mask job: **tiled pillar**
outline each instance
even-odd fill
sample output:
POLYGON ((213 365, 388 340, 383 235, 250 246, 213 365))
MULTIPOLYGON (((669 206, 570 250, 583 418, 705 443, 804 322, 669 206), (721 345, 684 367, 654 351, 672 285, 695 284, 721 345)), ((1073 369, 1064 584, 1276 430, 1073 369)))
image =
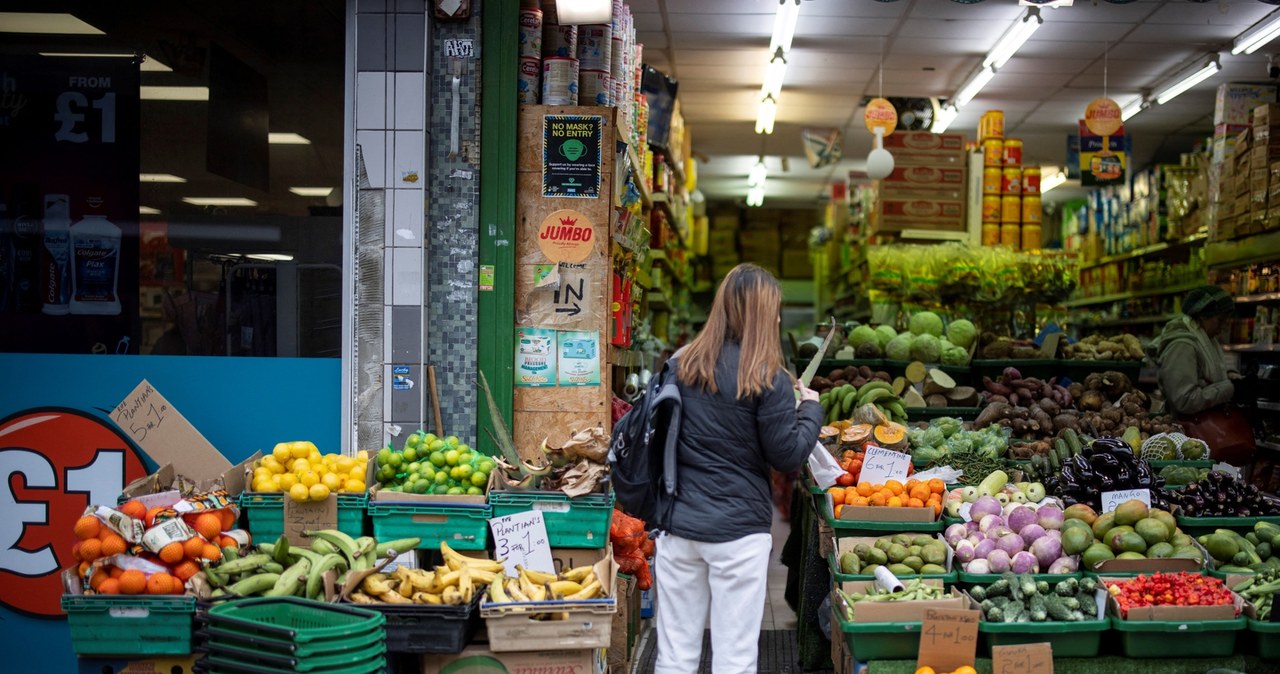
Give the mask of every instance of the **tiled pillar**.
POLYGON ((381 191, 385 232, 383 255, 382 416, 385 440, 399 445, 404 435, 417 429, 435 429, 426 371, 428 364, 435 365, 444 431, 472 444, 475 440, 476 316, 479 95, 479 3, 473 0, 471 19, 438 23, 429 16, 430 4, 420 0, 355 0, 355 139, 371 191, 381 191))

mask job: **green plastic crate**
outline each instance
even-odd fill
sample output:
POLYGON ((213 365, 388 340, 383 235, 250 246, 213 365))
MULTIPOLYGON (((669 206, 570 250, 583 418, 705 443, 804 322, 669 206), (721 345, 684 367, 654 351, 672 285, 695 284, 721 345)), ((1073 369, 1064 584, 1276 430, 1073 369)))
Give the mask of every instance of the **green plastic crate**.
MULTIPOLYGON (((210 653, 204 660, 209 674, 290 674, 301 671, 288 667, 274 667, 257 663, 249 663, 233 658, 229 658, 216 654, 210 653)), ((317 674, 374 674, 386 671, 387 659, 383 656, 370 659, 354 665, 343 667, 325 668, 311 671, 317 674)))
POLYGON ((828 510, 823 514, 827 522, 836 532, 836 536, 857 536, 862 535, 875 536, 898 533, 940 533, 943 529, 941 520, 936 520, 929 522, 886 522, 863 520, 836 520, 828 510))
POLYGON ((374 536, 380 540, 392 540, 401 538, 418 537, 421 541, 417 547, 421 549, 439 549, 442 540, 457 550, 486 550, 490 531, 488 521, 492 514, 492 508, 488 506, 460 506, 419 504, 410 502, 386 502, 376 501, 370 503, 368 508, 374 536))
POLYGON ((1190 517, 1176 516, 1177 526, 1185 533, 1193 537, 1209 534, 1220 528, 1237 530, 1243 532, 1251 531, 1257 522, 1265 522, 1280 525, 1280 516, 1240 517, 1190 517))
MULTIPOLYGON (((255 541, 273 542, 284 532, 284 505, 285 493, 243 492, 239 498, 239 505, 246 520, 249 532, 255 541)), ((353 537, 365 536, 368 532, 365 522, 367 498, 366 494, 352 494, 338 493, 337 498, 337 529, 353 537)))
MULTIPOLYGON (((846 574, 839 572, 839 563, 838 556, 833 551, 828 558, 832 579, 838 583, 853 581, 864 581, 875 580, 875 576, 871 574, 846 574)), ((906 576, 906 578, 919 577, 925 579, 938 579, 943 581, 945 587, 949 587, 957 582, 958 573, 954 570, 943 574, 918 574, 914 576, 906 576)))
POLYGON ((1261 621, 1251 618, 1246 621, 1248 629, 1252 634, 1256 643, 1258 656, 1265 660, 1280 660, 1280 623, 1261 621))
POLYGON ((1105 618, 1098 620, 1071 622, 1014 623, 1008 624, 984 621, 979 622, 979 630, 986 653, 990 653, 991 647, 1050 642, 1054 658, 1088 658, 1097 657, 1100 651, 1102 636, 1110 627, 1110 621, 1105 618))
POLYGON ((1189 657, 1193 658, 1226 657, 1233 655, 1238 633, 1246 627, 1246 617, 1230 620, 1173 622, 1163 621, 1131 621, 1112 616, 1110 620, 1112 629, 1120 633, 1123 654, 1130 658, 1172 658, 1189 657))
POLYGON ((60 608, 67 614, 73 650, 79 656, 129 656, 186 655, 191 651, 196 598, 188 596, 159 597, 87 595, 63 595, 60 608))
POLYGON ((1212 460, 1149 460, 1149 465, 1158 472, 1162 468, 1170 466, 1178 466, 1196 468, 1212 468, 1215 462, 1212 460))
POLYGON ((385 617, 380 613, 351 606, 330 604, 293 597, 272 597, 235 600, 212 606, 207 613, 208 624, 242 635, 246 638, 271 639, 299 644, 316 644, 327 641, 351 641, 350 646, 358 647, 370 639, 381 639, 385 617), (351 635, 361 635, 353 640, 351 635))
POLYGON ((558 491, 531 491, 493 490, 489 498, 493 518, 537 509, 543 513, 550 546, 554 548, 603 548, 608 541, 609 530, 614 503, 614 495, 610 493, 594 493, 572 498, 558 491))
POLYGON ((375 661, 385 659, 386 651, 384 642, 380 639, 368 642, 357 649, 349 649, 330 654, 306 657, 302 656, 273 654, 249 647, 212 641, 207 646, 209 656, 222 658, 244 664, 272 668, 281 668, 296 672, 327 672, 336 669, 363 668, 375 661))
MULTIPOLYGON (((968 573, 962 570, 958 570, 958 582, 965 586, 988 585, 1001 579, 1003 574, 980 574, 968 573)), ((1032 579, 1038 582, 1043 581, 1053 585, 1071 578, 1080 579, 1084 576, 1080 571, 1066 574, 1056 574, 1040 573, 1030 574, 1032 579)))
POLYGON ((913 659, 918 655, 922 622, 877 622, 865 623, 847 622, 841 618, 839 626, 854 661, 863 662, 874 660, 894 660, 913 659))

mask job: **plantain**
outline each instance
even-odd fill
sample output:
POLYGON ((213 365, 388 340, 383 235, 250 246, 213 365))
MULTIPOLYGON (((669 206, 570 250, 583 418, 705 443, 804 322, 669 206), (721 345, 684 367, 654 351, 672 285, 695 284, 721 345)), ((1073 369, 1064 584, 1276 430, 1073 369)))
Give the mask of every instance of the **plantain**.
POLYGON ((356 541, 349 535, 337 529, 303 531, 304 535, 311 539, 318 539, 323 540, 334 548, 340 554, 347 558, 354 569, 358 551, 356 541))
POLYGON ((287 567, 292 563, 289 557, 290 546, 288 538, 285 534, 281 534, 274 545, 273 550, 273 558, 275 562, 287 567))
POLYGON ((443 603, 449 605, 461 605, 465 603, 462 594, 457 587, 447 587, 441 596, 443 603))
POLYGON ((575 581, 563 580, 557 580, 548 584, 552 592, 566 596, 574 594, 582 590, 583 586, 575 581))
POLYGON ((533 600, 524 591, 518 579, 508 578, 506 581, 506 591, 515 601, 524 602, 528 602, 533 600))
POLYGON ((362 589, 368 594, 372 596, 380 596, 391 591, 385 575, 378 573, 374 573, 364 578, 361 584, 362 589))
POLYGON ((270 597, 295 596, 302 585, 307 579, 311 564, 310 560, 303 557, 288 568, 281 574, 272 588, 263 594, 270 597))
POLYGON ((411 600, 393 591, 389 591, 377 596, 383 603, 399 604, 409 604, 413 603, 411 600))
POLYGON ((415 604, 438 604, 442 603, 440 596, 432 593, 422 592, 415 592, 411 598, 415 604))
POLYGON ((566 596, 566 600, 577 600, 592 599, 600 596, 602 588, 601 584, 597 579, 582 588, 579 592, 566 596))
POLYGON ((458 573, 460 574, 457 587, 463 599, 463 604, 469 604, 473 598, 474 594, 474 585, 469 567, 464 566, 458 573))
POLYGON ((319 597, 323 589, 323 575, 331 569, 339 569, 346 570, 348 561, 339 554, 330 553, 323 556, 317 564, 311 568, 307 578, 306 589, 306 598, 315 599, 319 597))
POLYGON ((554 574, 534 570, 526 568, 521 565, 516 565, 517 572, 525 574, 531 583, 539 584, 556 581, 559 578, 554 574))
POLYGON ((371 604, 376 603, 372 598, 361 591, 355 591, 350 596, 352 601, 357 604, 371 604))
POLYGON ((560 574, 560 578, 581 583, 586 578, 588 574, 593 573, 593 565, 584 565, 564 571, 560 574))
POLYGON ((243 573, 256 572, 262 565, 271 562, 272 558, 269 554, 258 553, 239 558, 235 560, 224 562, 217 567, 218 573, 225 577, 243 573))
POLYGON ((249 596, 259 594, 272 588, 280 577, 280 574, 270 573, 260 573, 241 580, 233 584, 226 589, 229 594, 241 596, 249 596))
POLYGON ((395 589, 402 597, 409 598, 414 594, 414 588, 411 582, 401 579, 396 583, 395 589))
POLYGON ((490 584, 489 589, 489 600, 493 603, 508 603, 512 599, 506 594, 503 581, 501 579, 490 584))
POLYGON ((411 538, 404 538, 378 543, 375 548, 375 555, 380 558, 386 556, 389 550, 394 550, 399 554, 404 554, 413 551, 421 542, 420 538, 415 537, 411 538))

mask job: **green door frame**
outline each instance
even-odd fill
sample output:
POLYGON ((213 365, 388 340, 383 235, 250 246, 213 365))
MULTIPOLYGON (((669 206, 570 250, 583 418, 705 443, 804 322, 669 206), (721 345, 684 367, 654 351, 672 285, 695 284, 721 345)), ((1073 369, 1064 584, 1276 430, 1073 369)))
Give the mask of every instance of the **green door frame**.
MULTIPOLYGON (((518 108, 517 95, 518 60, 517 56, 519 0, 483 0, 481 7, 481 86, 480 211, 479 265, 493 269, 493 289, 478 292, 477 368, 484 372, 508 429, 513 423, 513 389, 516 153, 518 108)), ((498 449, 493 440, 493 425, 487 402, 482 392, 477 392, 477 447, 488 455, 498 454, 498 449)))

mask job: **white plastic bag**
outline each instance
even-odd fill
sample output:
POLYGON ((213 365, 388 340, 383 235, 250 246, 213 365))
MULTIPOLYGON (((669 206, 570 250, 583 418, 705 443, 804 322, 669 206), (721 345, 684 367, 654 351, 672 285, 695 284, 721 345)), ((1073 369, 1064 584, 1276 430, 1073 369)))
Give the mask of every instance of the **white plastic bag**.
POLYGON ((825 490, 836 484, 836 480, 846 472, 824 446, 820 443, 815 443, 815 446, 808 459, 808 466, 818 486, 825 490))

